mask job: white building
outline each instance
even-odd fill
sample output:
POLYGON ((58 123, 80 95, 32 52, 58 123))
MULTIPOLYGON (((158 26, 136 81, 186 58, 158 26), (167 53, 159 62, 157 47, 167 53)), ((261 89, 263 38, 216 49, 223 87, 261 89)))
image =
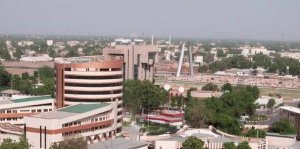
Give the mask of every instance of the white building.
POLYGON ((18 42, 18 45, 21 46, 29 46, 34 44, 34 42, 32 41, 22 41, 18 42))
POLYGON ((283 57, 292 58, 300 61, 300 52, 292 52, 294 53, 287 52, 284 52, 280 53, 280 56, 283 57))
POLYGON ((23 119, 26 124, 26 135, 28 139, 29 143, 33 145, 33 148, 48 148, 52 143, 57 142, 63 141, 67 137, 72 137, 77 136, 84 137, 88 144, 95 143, 109 139, 113 138, 120 135, 120 130, 118 130, 122 125, 122 121, 118 121, 117 117, 122 117, 122 115, 117 115, 118 109, 118 101, 110 103, 103 103, 83 104, 79 104, 66 107, 51 112, 38 114, 37 115, 27 116, 23 119))
POLYGON ((53 44, 53 40, 47 40, 47 44, 48 46, 52 46, 53 44))
POLYGON ((68 41, 67 44, 68 46, 72 47, 77 45, 81 42, 77 41, 68 41))
POLYGON ((201 64, 203 63, 203 56, 194 56, 194 63, 201 64))
POLYGON ((268 96, 262 96, 256 100, 255 103, 259 105, 261 109, 267 108, 267 105, 270 99, 274 99, 275 100, 275 104, 274 107, 278 106, 283 103, 283 99, 282 97, 280 98, 268 96))
POLYGON ((31 96, 33 97, 19 98, 20 99, 6 100, 0 101, 0 123, 9 123, 19 125, 23 125, 24 123, 23 119, 25 115, 26 116, 33 115, 44 112, 53 111, 55 108, 55 99, 49 96, 31 96))

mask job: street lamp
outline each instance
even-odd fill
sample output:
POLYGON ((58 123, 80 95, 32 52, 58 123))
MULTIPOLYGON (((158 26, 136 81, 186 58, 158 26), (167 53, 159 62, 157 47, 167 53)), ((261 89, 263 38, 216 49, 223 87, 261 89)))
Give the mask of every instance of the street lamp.
POLYGON ((168 91, 172 88, 171 87, 169 84, 165 84, 164 87, 165 91, 167 91, 168 93, 168 108, 169 110, 170 98, 170 93, 168 91))
POLYGON ((184 91, 184 87, 180 86, 178 89, 179 92, 181 96, 182 104, 181 110, 182 110, 184 103, 183 102, 182 95, 184 91))

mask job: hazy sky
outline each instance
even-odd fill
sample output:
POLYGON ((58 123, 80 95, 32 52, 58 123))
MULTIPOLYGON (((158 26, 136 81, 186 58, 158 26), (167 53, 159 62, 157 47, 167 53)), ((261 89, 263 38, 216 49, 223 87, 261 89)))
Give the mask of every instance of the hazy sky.
POLYGON ((300 40, 300 0, 0 0, 0 33, 3 34, 52 34, 85 35, 118 35, 122 36, 137 35, 148 37, 152 34, 155 36, 166 36, 170 35, 178 37, 220 38, 237 39, 260 39, 283 40, 300 40))

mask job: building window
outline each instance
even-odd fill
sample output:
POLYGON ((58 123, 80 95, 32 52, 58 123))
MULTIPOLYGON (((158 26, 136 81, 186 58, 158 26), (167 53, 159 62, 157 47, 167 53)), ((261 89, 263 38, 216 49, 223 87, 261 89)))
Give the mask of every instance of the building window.
POLYGON ((11 113, 11 110, 7 110, 7 113, 11 113))
POLYGON ((33 113, 35 113, 37 111, 34 109, 30 111, 33 113))
POLYGON ((37 112, 41 112, 41 109, 38 109, 37 112))

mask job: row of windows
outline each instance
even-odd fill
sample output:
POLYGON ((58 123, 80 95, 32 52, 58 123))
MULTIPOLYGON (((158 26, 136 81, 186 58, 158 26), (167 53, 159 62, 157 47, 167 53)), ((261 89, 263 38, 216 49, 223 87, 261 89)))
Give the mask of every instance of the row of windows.
MULTIPOLYGON (((45 112, 52 111, 52 109, 30 109, 32 110, 26 109, 20 110, 21 113, 27 113, 31 111, 31 113, 42 112, 42 111, 45 112)), ((14 113, 18 113, 17 110, 1 110, 0 113, 2 114, 6 113, 7 114, 14 113)))
POLYGON ((65 94, 77 94, 92 95, 103 95, 114 94, 118 94, 123 92, 121 90, 111 91, 71 91, 67 90, 66 89, 65 94))
POLYGON ((66 75, 65 78, 68 79, 91 79, 89 80, 93 79, 98 80, 104 79, 102 80, 111 79, 121 79, 122 77, 122 75, 107 76, 78 76, 66 75))
POLYGON ((62 136, 69 136, 79 134, 81 133, 93 131, 101 129, 107 128, 111 125, 110 124, 106 125, 98 126, 86 129, 73 131, 69 132, 62 133, 62 136))
POLYGON ((79 71, 83 69, 83 70, 88 71, 120 71, 123 69, 119 68, 110 68, 112 69, 106 68, 65 68, 65 71, 79 71))
POLYGON ((98 115, 105 115, 106 115, 106 116, 103 116, 99 117, 86 120, 82 121, 80 121, 70 122, 62 125, 63 129, 64 127, 68 127, 84 124, 88 124, 100 121, 103 121, 109 119, 109 115, 107 115, 106 114, 110 113, 110 111, 106 111, 108 112, 103 112, 98 115))
POLYGON ((0 118, 0 121, 17 121, 19 119, 17 118, 0 118))
MULTIPOLYGON (((65 98, 65 101, 76 102, 112 102, 116 101, 116 98, 110 99, 111 98, 103 99, 91 99, 93 100, 87 99, 77 99, 69 98, 65 98)), ((119 100, 121 100, 120 98, 119 100)))
POLYGON ((84 84, 70 83, 65 83, 65 86, 69 86, 80 87, 108 87, 121 86, 124 84, 121 83, 116 83, 102 84, 84 84))

